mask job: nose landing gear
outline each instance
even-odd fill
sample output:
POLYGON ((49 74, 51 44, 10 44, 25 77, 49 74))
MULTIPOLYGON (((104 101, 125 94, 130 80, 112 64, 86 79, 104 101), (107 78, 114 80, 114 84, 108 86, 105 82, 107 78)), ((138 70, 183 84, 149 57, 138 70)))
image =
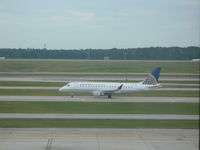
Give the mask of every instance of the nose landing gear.
POLYGON ((112 96, 110 93, 108 96, 109 99, 113 97, 112 96))
POLYGON ((71 95, 71 98, 74 98, 74 93, 69 94, 71 95))

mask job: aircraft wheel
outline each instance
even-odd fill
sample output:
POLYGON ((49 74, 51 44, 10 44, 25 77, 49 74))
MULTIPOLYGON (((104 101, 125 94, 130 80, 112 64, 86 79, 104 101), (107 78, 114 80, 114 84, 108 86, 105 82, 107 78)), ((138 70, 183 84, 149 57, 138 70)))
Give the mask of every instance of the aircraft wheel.
POLYGON ((74 98, 74 94, 71 94, 71 98, 74 98))

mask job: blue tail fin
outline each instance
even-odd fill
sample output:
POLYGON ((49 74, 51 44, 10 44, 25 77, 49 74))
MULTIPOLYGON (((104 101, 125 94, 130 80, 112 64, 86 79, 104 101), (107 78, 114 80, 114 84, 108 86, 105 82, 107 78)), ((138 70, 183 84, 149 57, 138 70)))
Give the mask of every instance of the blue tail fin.
POLYGON ((151 75, 155 76, 154 77, 157 81, 157 83, 160 75, 161 67, 158 67, 154 69, 151 73, 151 75))
POLYGON ((161 67, 158 67, 154 69, 142 83, 144 84, 151 85, 155 85, 159 82, 158 81, 160 75, 161 67))

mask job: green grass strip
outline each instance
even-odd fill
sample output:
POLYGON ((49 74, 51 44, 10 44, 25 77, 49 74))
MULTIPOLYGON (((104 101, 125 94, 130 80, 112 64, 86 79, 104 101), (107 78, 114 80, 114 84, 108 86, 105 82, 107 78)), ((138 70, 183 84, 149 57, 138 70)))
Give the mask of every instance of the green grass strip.
POLYGON ((0 119, 0 127, 3 128, 154 128, 183 129, 198 129, 199 124, 199 120, 51 120, 47 119, 45 120, 41 120, 33 119, 35 120, 29 119, 28 120, 22 119, 18 120, 12 119, 13 120, 4 119, 0 119))
POLYGON ((199 103, 126 103, 120 102, 116 103, 112 102, 103 103, 99 102, 91 102, 93 103, 87 102, 0 102, 0 113, 56 113, 77 114, 182 114, 195 115, 199 114, 199 103))
MULTIPOLYGON (((199 92, 197 91, 147 91, 143 92, 135 93, 131 94, 115 95, 113 95, 117 97, 120 96, 125 96, 148 97, 199 97, 199 92)), ((5 89, 0 89, 0 95, 19 96, 71 96, 68 94, 59 92, 58 90, 27 90, 15 89, 11 90, 5 89)), ((87 96, 92 94, 75 94, 78 96, 87 96)))
POLYGON ((65 85, 66 85, 66 83, 62 83, 56 82, 57 83, 51 82, 27 82, 19 81, 21 82, 15 81, 0 81, 0 86, 25 86, 40 87, 61 87, 65 85))
POLYGON ((78 60, 80 61, 75 60, 71 60, 51 61, 52 60, 46 61, 39 60, 35 61, 8 60, 4 61, 0 61, 1 70, 0 71, 5 72, 59 72, 112 72, 127 72, 146 73, 151 72, 154 68, 158 66, 162 67, 162 73, 187 73, 185 72, 194 73, 199 73, 199 63, 197 62, 149 62, 121 61, 95 61, 78 60))

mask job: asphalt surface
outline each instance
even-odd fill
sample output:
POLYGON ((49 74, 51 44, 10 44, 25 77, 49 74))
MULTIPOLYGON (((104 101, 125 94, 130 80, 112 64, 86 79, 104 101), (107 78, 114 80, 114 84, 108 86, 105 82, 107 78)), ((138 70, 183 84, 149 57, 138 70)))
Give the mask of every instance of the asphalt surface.
POLYGON ((176 129, 95 129, 88 129, 72 128, 68 129, 64 128, 47 128, 49 129, 41 128, 0 128, 0 149, 3 150, 66 150, 198 150, 199 139, 198 130, 176 129))
POLYGON ((41 113, 0 113, 0 119, 54 119, 73 120, 89 120, 87 119, 94 120, 105 120, 103 119, 110 120, 198 120, 200 116, 196 115, 165 115, 161 114, 157 115, 141 114, 57 114, 47 113, 49 114, 41 113))
MULTIPOLYGON (((35 82, 33 81, 42 82, 64 82, 81 81, 93 81, 110 80, 110 81, 117 80, 121 80, 122 82, 126 80, 126 79, 131 80, 137 80, 142 81, 147 77, 129 77, 127 78, 123 76, 122 77, 112 76, 101 76, 97 77, 93 76, 82 76, 78 77, 72 76, 30 76, 1 76, 0 81, 24 81, 35 82)), ((163 78, 163 77, 158 80, 160 81, 199 81, 199 78, 194 78, 176 77, 167 77, 163 78)))
MULTIPOLYGON (((57 90, 62 87, 40 87, 24 86, 13 86, 15 87, 9 86, 10 87, 6 86, 0 86, 0 89, 9 89, 7 90, 11 89, 26 90, 24 89, 29 90, 57 90)), ((199 91, 199 88, 160 88, 156 89, 152 89, 154 90, 161 91, 199 91)))
POLYGON ((53 101, 57 102, 61 101, 68 102, 139 102, 143 103, 150 102, 156 102, 160 103, 164 102, 169 102, 192 103, 199 103, 199 98, 187 97, 189 98, 183 97, 114 97, 113 95, 112 99, 108 99, 107 97, 103 97, 85 96, 76 96, 73 98, 72 98, 68 96, 0 96, 0 101, 53 101))

